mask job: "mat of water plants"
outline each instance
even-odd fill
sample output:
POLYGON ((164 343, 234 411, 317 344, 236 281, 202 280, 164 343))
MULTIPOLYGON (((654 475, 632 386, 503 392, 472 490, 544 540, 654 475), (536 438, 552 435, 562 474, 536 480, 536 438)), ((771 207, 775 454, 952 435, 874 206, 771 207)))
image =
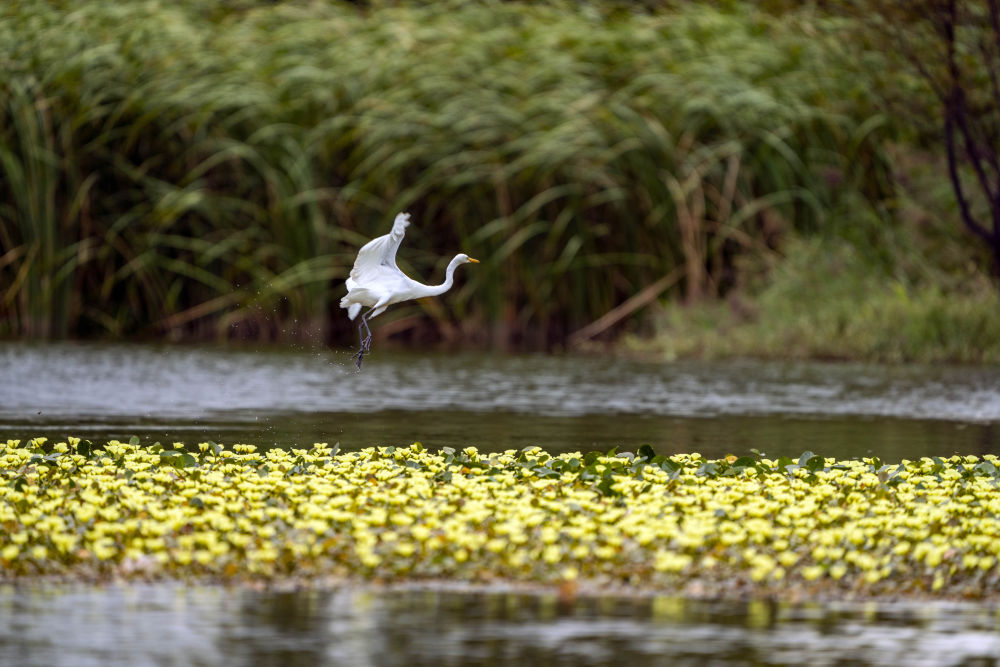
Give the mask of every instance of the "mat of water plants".
POLYGON ((696 454, 658 455, 647 445, 633 452, 549 454, 539 447, 485 454, 474 448, 430 452, 417 442, 408 447, 374 447, 347 453, 321 443, 306 449, 256 451, 254 445, 203 443, 191 448, 111 441, 101 446, 75 438, 53 443, 37 439, 0 442, 0 579, 21 580, 49 576, 90 580, 133 578, 188 578, 255 583, 290 579, 302 583, 335 580, 394 582, 435 580, 601 586, 700 595, 884 596, 888 595, 987 598, 997 595, 1000 545, 1000 473, 995 455, 932 457, 888 463, 875 458, 836 460, 805 452, 798 459, 749 456, 707 460, 696 454))

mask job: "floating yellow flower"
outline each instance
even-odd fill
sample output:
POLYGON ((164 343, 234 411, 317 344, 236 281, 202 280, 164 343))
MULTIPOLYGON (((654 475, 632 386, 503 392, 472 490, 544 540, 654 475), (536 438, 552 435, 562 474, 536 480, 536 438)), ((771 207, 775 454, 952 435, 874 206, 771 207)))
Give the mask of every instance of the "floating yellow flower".
POLYGON ((113 441, 100 448, 75 438, 53 443, 39 438, 0 443, 0 578, 11 578, 58 572, 144 577, 151 573, 220 577, 322 576, 332 572, 384 578, 401 576, 528 579, 553 583, 583 577, 641 582, 644 586, 673 588, 679 578, 732 579, 771 589, 799 581, 839 580, 857 588, 892 586, 976 594, 984 577, 992 577, 1000 553, 996 457, 931 457, 887 466, 876 459, 838 461, 803 455, 798 461, 729 457, 711 462, 694 453, 660 457, 647 448, 634 456, 571 452, 554 457, 537 447, 486 454, 473 447, 432 453, 417 444, 340 453, 324 443, 289 451, 202 443, 189 452, 178 442, 169 449, 113 441))

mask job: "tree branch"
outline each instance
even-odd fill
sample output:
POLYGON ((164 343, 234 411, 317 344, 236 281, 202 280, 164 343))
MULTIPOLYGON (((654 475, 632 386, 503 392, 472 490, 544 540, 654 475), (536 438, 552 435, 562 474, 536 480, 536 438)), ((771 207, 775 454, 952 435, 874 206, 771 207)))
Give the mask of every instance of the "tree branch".
POLYGON ((981 153, 973 132, 967 121, 969 111, 965 101, 965 92, 962 86, 963 80, 956 56, 956 47, 958 23, 957 0, 949 0, 942 27, 946 42, 948 76, 950 80, 950 93, 945 112, 946 118, 946 136, 949 154, 949 165, 963 217, 967 225, 992 245, 994 241, 992 233, 973 219, 970 209, 961 192, 961 181, 957 171, 955 148, 955 125, 963 139, 965 152, 979 183, 993 210, 1000 204, 1000 200, 983 166, 985 159, 981 153))
MULTIPOLYGON (((983 56, 983 62, 990 80, 994 109, 1000 109, 1000 60, 1000 2, 996 0, 988 0, 988 10, 990 33, 984 35, 980 46, 983 56), (992 35, 992 45, 989 38, 992 35)), ((994 171, 994 176, 1000 179, 1000 154, 995 149, 991 155, 991 165, 994 171)), ((998 192, 1000 192, 1000 181, 997 185, 998 192)), ((987 135, 988 143, 991 138, 987 135)), ((996 145, 995 139, 992 145, 996 145)))
POLYGON ((954 113, 949 103, 945 110, 945 118, 944 127, 947 158, 949 174, 960 210, 961 217, 968 228, 984 240, 992 244, 992 240, 990 232, 974 219, 964 193, 964 189, 958 169, 955 143, 956 143, 953 117, 954 113))

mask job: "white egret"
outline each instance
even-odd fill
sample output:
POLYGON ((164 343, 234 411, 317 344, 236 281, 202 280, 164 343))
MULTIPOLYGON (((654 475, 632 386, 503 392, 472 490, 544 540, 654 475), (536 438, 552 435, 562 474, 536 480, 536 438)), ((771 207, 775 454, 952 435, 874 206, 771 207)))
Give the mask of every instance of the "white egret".
POLYGON ((359 327, 360 349, 353 357, 360 371, 364 355, 370 350, 372 334, 368 326, 368 319, 378 316, 390 305, 412 299, 439 295, 452 288, 454 271, 459 264, 479 262, 463 253, 457 254, 447 266, 444 283, 437 285, 425 285, 406 276, 396 265, 395 257, 409 223, 409 213, 401 213, 396 216, 392 230, 389 234, 371 240, 361 248, 346 284, 348 292, 341 300, 340 306, 347 309, 349 318, 353 321, 364 306, 370 309, 362 315, 359 327))

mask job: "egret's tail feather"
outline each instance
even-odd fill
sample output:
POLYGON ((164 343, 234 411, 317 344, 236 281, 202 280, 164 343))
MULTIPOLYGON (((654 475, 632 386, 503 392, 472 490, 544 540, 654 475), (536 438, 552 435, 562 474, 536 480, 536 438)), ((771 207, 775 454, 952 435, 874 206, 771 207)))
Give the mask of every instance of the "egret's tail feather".
POLYGON ((348 313, 348 317, 352 320, 356 318, 362 307, 362 304, 355 302, 347 302, 346 297, 341 300, 341 307, 347 308, 348 313))

